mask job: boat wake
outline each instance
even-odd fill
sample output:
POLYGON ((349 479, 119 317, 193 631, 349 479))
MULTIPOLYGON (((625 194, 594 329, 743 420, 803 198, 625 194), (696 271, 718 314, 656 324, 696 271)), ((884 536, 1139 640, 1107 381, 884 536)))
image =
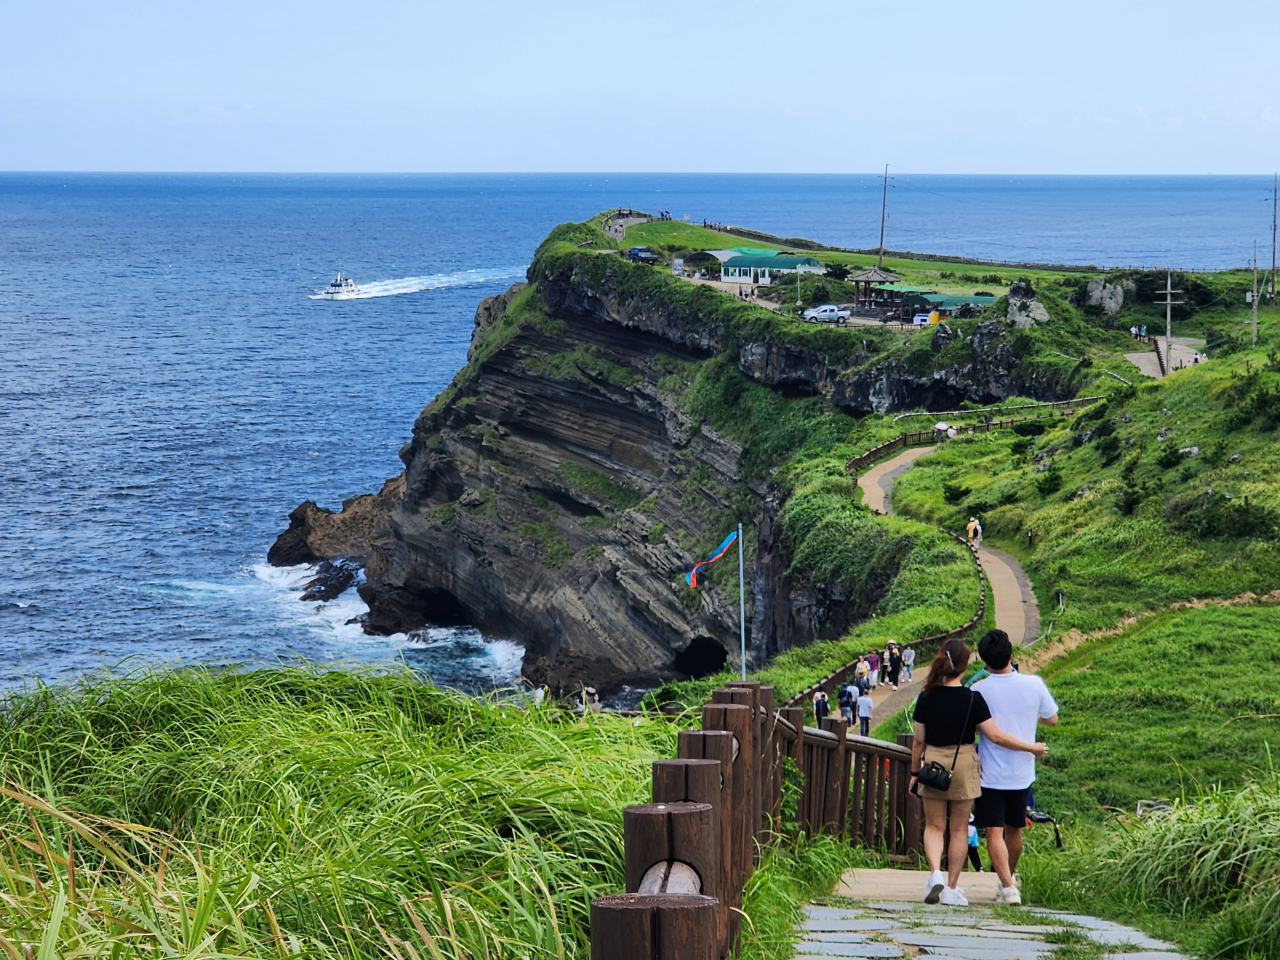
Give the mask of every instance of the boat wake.
MULTIPOLYGON (((502 268, 467 270, 452 273, 384 280, 358 284, 358 292, 349 296, 344 296, 335 299, 368 299, 420 292, 424 290, 488 283, 509 281, 524 278, 528 265, 502 268)), ((322 294, 316 293, 308 297, 313 300, 330 299, 322 294)))

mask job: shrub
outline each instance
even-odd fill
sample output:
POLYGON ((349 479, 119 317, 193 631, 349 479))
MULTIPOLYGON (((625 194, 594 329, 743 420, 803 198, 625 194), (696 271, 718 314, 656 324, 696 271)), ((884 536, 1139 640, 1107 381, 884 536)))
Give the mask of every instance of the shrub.
POLYGON ((1036 480, 1036 488, 1042 496, 1048 496, 1061 489, 1063 481, 1062 476, 1056 464, 1051 463, 1049 467, 1036 480))
POLYGON ((1179 451, 1175 444, 1170 444, 1156 459, 1157 465, 1163 469, 1169 469, 1183 462, 1184 457, 1179 451))
POLYGON ((946 502, 953 505, 958 504, 971 492, 970 488, 944 481, 942 485, 944 498, 946 502))
POLYGON ((1021 437, 1034 437, 1042 435, 1046 430, 1048 425, 1046 422, 1038 420, 1029 420, 1016 423, 1011 428, 1014 433, 1021 437))

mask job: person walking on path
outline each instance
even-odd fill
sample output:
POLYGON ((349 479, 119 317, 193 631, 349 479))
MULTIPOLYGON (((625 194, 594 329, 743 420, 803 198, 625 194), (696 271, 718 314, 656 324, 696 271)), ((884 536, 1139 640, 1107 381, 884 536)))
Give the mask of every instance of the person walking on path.
POLYGON ((975 819, 972 813, 969 818, 968 835, 968 853, 969 861, 976 872, 984 872, 979 850, 979 838, 978 831, 974 823, 975 819))
POLYGON ((815 694, 814 701, 814 710, 815 722, 820 726, 822 720, 826 718, 830 712, 830 706, 828 696, 825 690, 821 689, 815 694))
POLYGON ((867 653, 866 660, 868 667, 868 679, 870 688, 874 690, 878 686, 879 678, 880 658, 878 654, 874 649, 867 653))
POLYGON ((889 665, 889 654, 890 646, 888 644, 880 651, 879 658, 879 681, 882 685, 887 682, 887 677, 889 665))
POLYGON ((869 692, 864 690, 857 699, 856 704, 859 726, 859 732, 861 736, 869 736, 870 723, 873 715, 873 702, 869 692))
POLYGON ((869 666, 864 656, 859 656, 854 667, 854 675, 855 683, 861 693, 870 688, 869 675, 869 666))
MULTIPOLYGON (((1035 756, 1008 749, 997 741, 987 739, 985 732, 979 743, 981 795, 975 806, 975 824, 986 831, 988 853, 1001 885, 997 904, 1018 905, 1022 900, 1014 877, 1022 851, 1030 789, 1035 779, 1035 756)), ((1012 643, 1004 631, 996 629, 984 635, 978 645, 978 653, 990 674, 971 688, 983 697, 997 726, 1015 737, 1033 740, 1038 723, 1054 727, 1058 722, 1058 707, 1041 677, 1015 671, 1012 665, 1012 643)))
POLYGON ((841 716, 846 722, 852 724, 853 714, 854 696, 850 685, 846 685, 841 687, 838 698, 838 703, 841 716))
POLYGON ((925 902, 964 907, 969 903, 957 883, 968 852, 967 821, 975 800, 981 795, 979 760, 974 741, 976 731, 1008 750, 1043 756, 1048 748, 1042 743, 1031 743, 1006 734, 998 727, 981 693, 964 687, 962 682, 972 653, 960 639, 948 640, 931 663, 925 685, 915 704, 910 790, 921 797, 925 815, 924 848, 931 872, 926 885, 925 902), (946 790, 920 783, 921 768, 926 764, 950 772, 946 790), (944 845, 948 845, 948 871, 945 875, 940 868, 944 845), (949 844, 946 822, 950 814, 949 844))
POLYGON ((913 671, 915 659, 915 652, 912 646, 908 645, 903 652, 902 657, 902 666, 904 673, 904 682, 908 684, 913 683, 913 671))
POLYGON ((897 692, 899 684, 902 665, 902 654, 899 650, 896 644, 891 643, 889 647, 888 656, 889 663, 887 675, 893 690, 897 692))
POLYGON ((970 544, 976 549, 980 547, 981 535, 981 527, 976 517, 971 517, 967 527, 967 537, 970 544))

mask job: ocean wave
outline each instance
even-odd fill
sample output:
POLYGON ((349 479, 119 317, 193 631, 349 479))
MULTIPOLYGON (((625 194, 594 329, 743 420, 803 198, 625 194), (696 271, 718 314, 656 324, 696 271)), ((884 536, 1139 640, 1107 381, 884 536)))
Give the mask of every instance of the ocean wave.
MULTIPOLYGON (((526 266, 460 271, 452 273, 384 280, 358 284, 359 292, 354 296, 343 299, 368 299, 419 292, 424 290, 512 280, 524 277, 527 270, 526 266)), ((319 293, 309 295, 312 300, 327 299, 319 293)))

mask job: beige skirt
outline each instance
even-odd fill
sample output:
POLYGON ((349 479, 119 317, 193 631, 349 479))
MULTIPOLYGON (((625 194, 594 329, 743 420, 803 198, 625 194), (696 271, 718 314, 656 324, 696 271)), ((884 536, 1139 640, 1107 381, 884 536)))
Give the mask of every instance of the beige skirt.
POLYGON ((939 747, 926 745, 922 762, 935 761, 950 771, 955 756, 955 766, 951 773, 951 785, 945 793, 920 783, 918 790, 921 798, 952 801, 974 800, 981 795, 980 776, 980 762, 975 743, 960 746, 957 758, 955 746, 939 747))

